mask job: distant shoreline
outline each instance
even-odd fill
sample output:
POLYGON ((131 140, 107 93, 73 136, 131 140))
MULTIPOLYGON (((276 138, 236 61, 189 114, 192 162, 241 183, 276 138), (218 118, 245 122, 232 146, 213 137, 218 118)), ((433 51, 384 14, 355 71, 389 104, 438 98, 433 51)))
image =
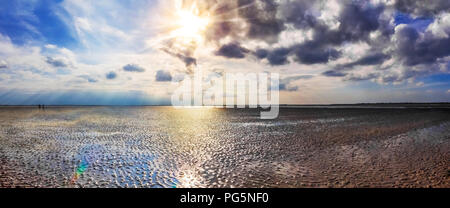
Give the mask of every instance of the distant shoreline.
MULTIPOLYGON (((355 108, 450 108, 450 102, 434 102, 432 103, 366 103, 344 104, 280 104, 279 107, 282 108, 348 108, 346 107, 355 108)), ((54 108, 57 107, 171 107, 171 105, 45 105, 44 104, 45 108, 50 107, 54 108)), ((0 108, 15 107, 36 107, 36 108, 40 105, 38 104, 34 105, 0 105, 0 108)), ((201 106, 204 107, 215 107, 213 106, 201 106)), ((245 107, 248 108, 248 106, 245 107)))

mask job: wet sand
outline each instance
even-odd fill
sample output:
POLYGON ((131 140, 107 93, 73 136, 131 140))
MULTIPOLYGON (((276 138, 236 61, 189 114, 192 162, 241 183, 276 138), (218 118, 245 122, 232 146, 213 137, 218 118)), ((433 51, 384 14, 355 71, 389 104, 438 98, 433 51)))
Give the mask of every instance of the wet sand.
POLYGON ((168 107, 49 107, 44 110, 31 107, 1 107, 0 112, 0 187, 223 187, 445 187, 450 188, 450 109, 434 108, 417 109, 407 108, 384 109, 360 108, 283 108, 277 120, 259 120, 259 111, 246 109, 175 109, 168 107))

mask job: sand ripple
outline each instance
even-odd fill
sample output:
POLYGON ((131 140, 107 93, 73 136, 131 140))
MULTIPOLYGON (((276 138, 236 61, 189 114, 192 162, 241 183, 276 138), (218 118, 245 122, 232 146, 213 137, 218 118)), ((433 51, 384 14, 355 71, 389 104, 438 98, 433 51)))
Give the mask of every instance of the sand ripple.
POLYGON ((450 114, 449 110, 412 109, 282 109, 279 120, 262 121, 256 110, 197 109, 175 110, 169 107, 89 107, 83 108, 50 108, 44 111, 31 108, 0 108, 0 186, 5 187, 147 187, 151 188, 168 187, 429 187, 450 187, 450 114))

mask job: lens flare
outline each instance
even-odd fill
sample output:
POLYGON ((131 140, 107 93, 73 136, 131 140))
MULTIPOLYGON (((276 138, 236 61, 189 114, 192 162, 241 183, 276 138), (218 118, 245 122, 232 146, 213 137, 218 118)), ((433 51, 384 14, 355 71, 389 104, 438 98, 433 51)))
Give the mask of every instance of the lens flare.
POLYGON ((72 178, 71 183, 71 184, 75 184, 75 183, 78 179, 87 169, 89 164, 87 160, 85 159, 83 159, 80 163, 75 172, 72 178))
POLYGON ((209 15, 208 13, 202 12, 198 9, 196 4, 194 3, 189 9, 183 8, 178 7, 176 12, 175 27, 176 29, 171 32, 171 36, 177 38, 181 38, 185 41, 196 41, 200 42, 203 41, 203 34, 206 30, 210 22, 209 15))
POLYGON ((105 151, 102 145, 86 145, 80 150, 79 155, 80 159, 81 159, 79 164, 76 169, 70 182, 73 186, 81 176, 82 174, 86 172, 89 166, 94 166, 95 162, 99 160, 99 158, 105 151))

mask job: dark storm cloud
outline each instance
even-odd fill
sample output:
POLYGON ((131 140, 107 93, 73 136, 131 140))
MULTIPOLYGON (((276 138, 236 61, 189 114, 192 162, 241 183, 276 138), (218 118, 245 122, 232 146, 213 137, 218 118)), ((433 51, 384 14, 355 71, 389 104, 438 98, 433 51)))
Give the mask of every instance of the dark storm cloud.
POLYGON ((384 9, 384 5, 370 5, 362 1, 343 1, 342 9, 339 15, 338 19, 340 23, 338 29, 331 29, 322 21, 317 18, 309 9, 314 2, 315 1, 294 1, 285 5, 283 9, 286 23, 292 23, 297 29, 312 29, 314 34, 313 40, 308 44, 320 47, 327 44, 338 45, 346 41, 353 42, 353 41, 366 40, 370 32, 377 30, 382 26, 380 16, 384 9))
POLYGON ((232 0, 218 2, 209 0, 204 0, 202 5, 206 8, 211 9, 214 14, 214 24, 211 24, 206 32, 205 37, 207 41, 214 42, 218 42, 224 38, 229 37, 234 40, 234 39, 238 39, 240 31, 242 30, 242 25, 243 20, 233 21, 237 18, 238 14, 237 4, 236 0, 232 1, 232 0))
POLYGON ((68 67, 69 65, 68 61, 64 59, 60 58, 58 58, 46 57, 46 62, 51 65, 55 67, 68 67))
POLYGON ((380 15, 384 10, 384 6, 376 6, 368 5, 361 3, 355 3, 353 4, 345 4, 343 9, 340 14, 339 18, 340 22, 339 28, 337 32, 329 32, 327 38, 335 44, 340 44, 345 41, 353 41, 362 40, 366 39, 370 32, 374 31, 378 29, 380 25, 379 20, 380 15))
MULTIPOLYGON (((229 38, 236 41, 248 39, 255 39, 273 43, 277 41, 279 33, 286 29, 285 22, 276 16, 279 14, 279 4, 273 0, 228 0, 224 1, 216 0, 200 0, 196 1, 200 8, 210 11, 214 17, 214 23, 210 25, 205 35, 207 41, 213 42, 217 43, 226 38, 229 38)), ((184 2, 191 2, 193 1, 187 0, 184 2)))
POLYGON ((419 38, 420 34, 415 28, 407 26, 398 29, 396 33, 397 41, 397 54, 404 62, 408 66, 412 66, 422 64, 431 64, 436 62, 438 58, 446 57, 450 55, 450 37, 436 37, 430 34, 425 34, 426 36, 422 39, 419 38))
POLYGON ((293 24, 297 29, 302 29, 307 28, 314 27, 317 23, 316 17, 311 13, 310 9, 314 4, 315 2, 311 0, 305 0, 303 1, 291 1, 286 3, 281 6, 280 10, 280 14, 285 22, 293 24))
POLYGON ((167 82, 172 81, 172 77, 169 71, 162 70, 158 70, 155 77, 155 80, 159 82, 167 82))
POLYGON ((266 58, 270 65, 284 65, 289 63, 288 57, 291 55, 294 55, 294 61, 305 64, 311 64, 326 63, 331 60, 338 58, 342 53, 330 47, 326 48, 324 47, 316 47, 310 42, 306 42, 308 43, 295 45, 291 47, 287 48, 279 48, 272 51, 264 50, 260 49, 255 52, 255 56, 261 59, 266 58))
POLYGON ((295 57, 297 62, 305 64, 311 64, 326 63, 331 60, 337 59, 341 56, 341 52, 337 51, 337 50, 330 47, 328 48, 322 48, 314 45, 309 43, 299 45, 299 46, 294 48, 295 52, 294 51, 295 57))
POLYGON ((278 5, 275 1, 271 0, 237 0, 237 7, 241 9, 239 9, 239 13, 240 17, 246 21, 248 25, 247 37, 251 39, 257 39, 264 40, 268 42, 276 42, 278 38, 278 34, 285 29, 284 22, 277 18, 278 5))
POLYGON ((106 78, 110 80, 118 78, 117 77, 117 73, 114 72, 110 72, 106 74, 106 78))
POLYGON ((216 55, 221 56, 223 56, 229 58, 244 58, 246 53, 250 52, 249 50, 239 45, 241 44, 238 43, 230 43, 220 47, 218 51, 217 50, 216 55))
POLYGON ((368 6, 362 3, 352 3, 344 4, 339 17, 340 24, 338 28, 333 30, 329 28, 326 24, 319 20, 308 10, 313 3, 310 1, 295 1, 283 6, 284 16, 284 20, 288 23, 292 24, 299 29, 311 28, 313 33, 313 38, 303 43, 294 45, 290 47, 281 48, 270 51, 261 49, 255 52, 255 56, 261 59, 266 57, 271 65, 283 65, 289 63, 288 56, 294 56, 294 61, 304 64, 323 64, 341 57, 342 53, 334 48, 346 42, 354 42, 367 40, 370 33, 380 28, 380 24, 379 19, 380 15, 384 10, 384 6, 368 6))
POLYGON ((400 11, 402 12, 411 14, 419 16, 433 16, 440 13, 441 12, 448 12, 450 9, 450 1, 446 0, 397 0, 395 3, 395 8, 400 11))
POLYGON ((283 65, 289 63, 287 57, 289 54, 291 50, 292 49, 286 48, 280 48, 272 51, 267 54, 267 60, 269 61, 270 65, 283 65))
POLYGON ((125 71, 132 72, 145 72, 145 68, 142 67, 138 65, 134 64, 128 64, 124 66, 121 68, 125 71))
POLYGON ((254 54, 257 58, 262 59, 266 58, 268 55, 269 51, 265 49, 257 49, 254 53, 254 54))

